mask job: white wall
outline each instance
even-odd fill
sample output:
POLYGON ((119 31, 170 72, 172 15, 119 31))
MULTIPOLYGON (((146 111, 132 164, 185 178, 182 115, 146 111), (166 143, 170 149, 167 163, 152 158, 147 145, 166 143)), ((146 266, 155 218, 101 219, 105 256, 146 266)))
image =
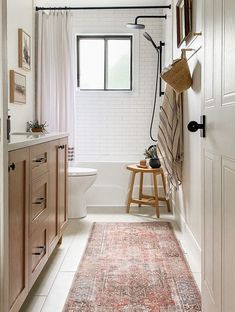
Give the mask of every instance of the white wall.
POLYGON ((98 0, 100 1, 94 0, 44 0, 38 0, 36 1, 38 6, 114 6, 119 6, 140 5, 165 5, 166 0, 158 0, 156 4, 156 0, 105 0, 98 0))
MULTIPOLYGON (((134 31, 125 27, 126 23, 133 22, 135 17, 140 14, 149 15, 150 10, 124 11, 90 11, 85 14, 79 11, 74 14, 74 33, 85 34, 102 34, 106 33, 115 34, 134 34, 134 59, 133 63, 134 79, 134 88, 133 92, 92 92, 78 91, 76 99, 77 107, 77 161, 135 161, 143 158, 143 151, 152 143, 149 137, 149 127, 153 105, 155 82, 157 54, 153 47, 143 36, 143 31, 136 30, 134 31)), ((165 21, 159 20, 145 20, 141 21, 146 24, 146 28, 158 45, 160 40, 163 40, 163 25, 165 21)), ((153 132, 156 138, 158 119, 158 112, 161 99, 157 106, 155 122, 155 127, 153 132)), ((157 13, 162 14, 159 10, 155 12, 151 10, 151 14, 157 13)))
POLYGON ((27 76, 26 92, 27 92, 27 104, 9 104, 11 119, 12 132, 25 131, 26 129, 26 122, 30 120, 34 119, 35 113, 35 102, 34 79, 35 72, 34 67, 34 42, 35 38, 34 33, 34 0, 22 0, 18 1, 12 0, 8 0, 8 66, 9 70, 14 70, 18 72, 27 76), (32 71, 24 71, 18 67, 18 29, 21 28, 31 35, 32 41, 32 71))
MULTIPOLYGON (((1 119, 0 128, 0 180, 0 228, 1 226, 0 235, 0 246, 2 246, 2 241, 3 234, 2 227, 4 223, 3 222, 4 206, 3 197, 3 193, 4 177, 2 173, 3 173, 4 163, 3 158, 4 160, 3 154, 4 142, 2 137, 3 133, 3 120, 5 116, 4 117, 3 102, 3 87, 2 89, 3 81, 3 54, 2 52, 3 48, 2 27, 2 2, 0 2, 0 23, 1 27, 0 36, 0 104, 1 102, 0 109, 0 121, 1 119)), ((2 247, 0 247, 0 276, 2 276, 2 254, 3 252, 2 247)), ((0 282, 0 299, 3 298, 3 294, 1 286, 3 285, 3 282, 1 277, 0 282)), ((1 308, 1 303, 0 305, 0 310, 1 308)))
MULTIPOLYGON (((199 249, 201 245, 201 146, 202 138, 200 138, 199 132, 193 134, 188 131, 187 128, 188 123, 193 120, 200 121, 201 109, 201 76, 202 50, 200 50, 188 61, 193 78, 193 86, 188 91, 184 93, 184 102, 183 106, 184 112, 184 153, 183 176, 183 183, 179 191, 175 193, 174 199, 175 205, 175 210, 179 225, 187 232, 191 234, 199 249)), ((168 51, 166 63, 170 63, 170 54, 173 55, 173 59, 179 58, 181 50, 177 49, 176 38, 176 19, 175 6, 177 1, 173 0, 174 3, 172 12, 173 16, 172 24, 169 19, 166 29, 166 41, 169 42, 167 46, 168 51), (171 45, 171 40, 167 39, 170 35, 172 28, 173 30, 173 48, 171 45)), ((193 32, 199 32, 202 30, 202 1, 198 1, 193 3, 193 32)), ((189 42, 190 48, 196 49, 202 45, 201 37, 194 37, 190 44, 189 42)), ((191 56, 189 52, 186 56, 191 56)), ((183 44, 181 48, 186 47, 183 44)))
POLYGON ((7 204, 8 196, 7 189, 8 183, 7 176, 8 178, 7 166, 8 162, 6 134, 7 103, 6 90, 7 89, 6 76, 7 68, 6 51, 6 0, 2 0, 0 3, 0 117, 1 121, 0 126, 0 311, 4 311, 8 303, 6 299, 8 295, 8 290, 6 286, 8 277, 6 273, 8 265, 8 256, 7 258, 8 250, 7 238, 8 236, 8 225, 7 212, 8 202, 7 204))

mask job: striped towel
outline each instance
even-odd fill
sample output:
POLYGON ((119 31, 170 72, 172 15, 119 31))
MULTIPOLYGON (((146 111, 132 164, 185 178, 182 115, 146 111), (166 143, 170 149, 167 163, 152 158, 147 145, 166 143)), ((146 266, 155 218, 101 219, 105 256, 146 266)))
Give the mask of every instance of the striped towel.
POLYGON ((163 165, 167 173, 170 187, 170 192, 173 188, 177 190, 182 181, 182 174, 183 152, 183 116, 182 99, 182 95, 176 94, 174 90, 167 84, 166 88, 162 106, 161 105, 160 111, 158 139, 158 150, 160 154, 163 161, 163 165))

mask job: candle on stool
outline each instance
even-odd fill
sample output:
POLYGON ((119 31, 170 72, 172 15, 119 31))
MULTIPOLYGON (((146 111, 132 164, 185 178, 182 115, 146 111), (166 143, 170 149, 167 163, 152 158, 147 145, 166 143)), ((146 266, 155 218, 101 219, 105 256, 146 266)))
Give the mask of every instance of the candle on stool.
POLYGON ((140 165, 144 167, 148 166, 147 165, 147 164, 146 160, 140 160, 140 165))

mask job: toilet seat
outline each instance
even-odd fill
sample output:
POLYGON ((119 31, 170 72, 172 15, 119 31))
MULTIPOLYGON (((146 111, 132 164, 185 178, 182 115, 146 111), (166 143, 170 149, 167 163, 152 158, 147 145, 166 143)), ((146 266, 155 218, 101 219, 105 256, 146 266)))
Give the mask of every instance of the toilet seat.
POLYGON ((97 170, 96 169, 88 168, 73 167, 69 167, 68 170, 68 175, 71 177, 89 176, 92 176, 97 174, 97 170))

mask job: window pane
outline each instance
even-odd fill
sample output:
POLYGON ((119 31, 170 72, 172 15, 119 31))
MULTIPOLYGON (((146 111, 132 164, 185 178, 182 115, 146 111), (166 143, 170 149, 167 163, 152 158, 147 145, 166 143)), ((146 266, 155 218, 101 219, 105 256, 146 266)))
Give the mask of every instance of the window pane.
POLYGON ((79 57, 80 75, 80 89, 104 89, 104 39, 80 39, 79 51, 80 53, 79 57))
POLYGON ((108 89, 130 89, 131 85, 130 80, 131 80, 130 65, 131 57, 130 59, 131 53, 131 40, 123 40, 119 39, 115 40, 110 39, 108 42, 108 58, 107 65, 108 63, 107 73, 108 77, 107 86, 108 89))

